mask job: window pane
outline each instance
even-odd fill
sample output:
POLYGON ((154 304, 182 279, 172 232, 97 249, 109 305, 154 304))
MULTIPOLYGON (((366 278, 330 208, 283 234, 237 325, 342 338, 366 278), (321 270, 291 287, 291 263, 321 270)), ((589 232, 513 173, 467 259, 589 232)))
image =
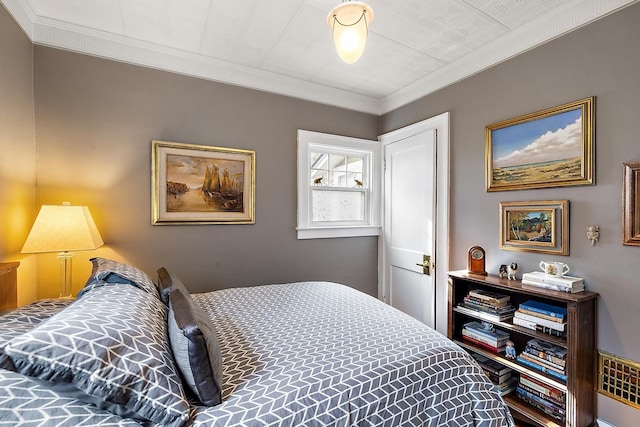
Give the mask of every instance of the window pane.
POLYGON ((333 171, 329 173, 329 184, 333 187, 346 187, 345 182, 346 184, 346 173, 343 171, 333 171))
POLYGON ((341 191, 312 191, 312 221, 317 222, 356 221, 365 221, 365 192, 341 191))
POLYGON ((346 157, 342 155, 334 154, 329 154, 329 185, 335 187, 345 187, 346 161, 346 157))
POLYGON ((327 169, 327 155, 325 154, 315 152, 311 152, 310 155, 310 167, 313 169, 327 169))
POLYGON ((347 168, 348 172, 354 172, 362 173, 363 171, 363 158, 359 157, 349 157, 348 160, 347 168))

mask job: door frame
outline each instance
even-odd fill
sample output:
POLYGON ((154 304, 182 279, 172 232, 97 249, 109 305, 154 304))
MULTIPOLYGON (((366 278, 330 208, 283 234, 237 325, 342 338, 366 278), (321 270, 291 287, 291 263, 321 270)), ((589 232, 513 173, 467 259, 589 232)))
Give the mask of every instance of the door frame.
MULTIPOLYGON (((435 255, 433 253, 435 293, 435 329, 446 335, 448 322, 447 307, 447 272, 449 268, 449 208, 450 190, 449 179, 450 113, 446 112, 436 116, 432 117, 402 128, 380 135, 377 140, 381 141, 383 157, 384 155, 384 146, 430 130, 436 130, 436 232, 435 255)), ((386 264, 388 255, 385 248, 384 233, 381 233, 378 240, 378 298, 388 303, 388 297, 385 293, 386 264)), ((380 212, 381 224, 385 225, 384 210, 385 190, 384 157, 381 162, 382 192, 380 212)))

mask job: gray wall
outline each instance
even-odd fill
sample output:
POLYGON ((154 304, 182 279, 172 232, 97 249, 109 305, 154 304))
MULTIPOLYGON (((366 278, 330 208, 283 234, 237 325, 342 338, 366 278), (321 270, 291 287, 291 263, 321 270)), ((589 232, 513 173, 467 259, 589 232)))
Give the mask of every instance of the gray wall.
POLYGON ((18 294, 18 304, 26 304, 35 298, 35 261, 30 257, 22 257, 19 253, 26 238, 34 218, 35 204, 35 137, 33 80, 32 76, 33 64, 33 50, 32 43, 2 6, 0 6, 0 72, 0 225, 0 262, 8 258, 22 262, 18 272, 21 285, 18 294))
MULTIPOLYGON (((192 292, 230 287, 304 280, 330 280, 345 283, 371 294, 377 294, 377 241, 375 237, 340 239, 296 240, 296 160, 298 128, 363 138, 376 139, 378 117, 309 102, 44 47, 35 46, 35 95, 38 156, 37 175, 37 204, 58 204, 65 200, 90 207, 107 246, 94 252, 78 253, 74 265, 74 290, 83 285, 89 271, 88 258, 95 255, 110 256, 135 264, 154 277, 158 267, 165 266, 180 277, 192 292), (256 223, 252 225, 151 225, 151 143, 153 139, 256 150, 256 223)), ((38 255, 38 278, 52 279, 50 288, 56 290, 56 270, 54 255, 38 255)))
MULTIPOLYGON (((600 293, 598 320, 598 348, 634 360, 640 360, 640 341, 637 326, 640 322, 640 292, 635 268, 640 260, 640 247, 623 247, 621 223, 622 162, 640 161, 640 123, 638 112, 640 105, 640 4, 637 4, 426 97, 382 117, 379 132, 384 133, 447 111, 451 111, 451 211, 450 256, 452 269, 465 269, 468 248, 479 243, 487 252, 488 271, 495 273, 500 264, 517 261, 521 272, 536 270, 540 259, 555 259, 570 264, 572 274, 585 278, 588 289, 600 293), (591 186, 485 193, 485 125, 584 98, 596 96, 596 186, 591 186), (567 198, 570 202, 570 257, 499 250, 499 201, 555 200, 567 198), (587 239, 585 226, 596 223, 601 229, 600 241, 593 247, 587 239)), ((621 427, 637 425, 638 412, 611 399, 598 396, 598 416, 621 427)))

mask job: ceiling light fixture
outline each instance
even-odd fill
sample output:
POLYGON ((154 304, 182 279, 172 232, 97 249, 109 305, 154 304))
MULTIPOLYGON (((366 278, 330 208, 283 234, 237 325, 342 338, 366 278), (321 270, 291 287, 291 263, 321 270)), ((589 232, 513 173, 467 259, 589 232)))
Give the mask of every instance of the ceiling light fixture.
POLYGON ((338 54, 343 61, 349 64, 356 62, 361 56, 364 50, 366 43, 368 31, 368 26, 372 23, 374 15, 372 8, 363 2, 359 1, 343 0, 343 2, 331 10, 326 21, 332 30, 333 40, 338 54))

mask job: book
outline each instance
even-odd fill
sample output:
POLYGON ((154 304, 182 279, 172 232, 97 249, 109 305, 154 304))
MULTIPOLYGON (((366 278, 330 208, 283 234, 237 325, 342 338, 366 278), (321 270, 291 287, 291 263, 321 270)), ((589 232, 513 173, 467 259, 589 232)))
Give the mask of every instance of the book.
POLYGON ((557 337, 559 337, 566 338, 567 334, 566 335, 566 331, 560 331, 545 326, 539 325, 536 326, 536 331, 540 332, 557 337))
POLYGON ((503 383, 509 380, 513 377, 512 372, 509 372, 503 375, 499 376, 493 373, 483 369, 484 373, 486 374, 493 383, 498 385, 503 383))
POLYGON ((479 299, 485 301, 492 303, 505 303, 510 301, 510 296, 502 294, 481 289, 477 289, 469 291, 468 295, 479 299))
POLYGON ((501 313, 515 310, 515 307, 509 302, 503 304, 497 305, 478 300, 474 298, 466 295, 463 299, 464 303, 470 306, 496 313, 501 313))
POLYGON ((547 275, 547 274, 541 271, 533 271, 535 272, 525 273, 522 276, 523 279, 534 281, 541 283, 546 283, 559 286, 570 287, 577 285, 580 285, 584 283, 584 279, 576 277, 568 276, 564 276, 560 277, 547 275))
POLYGON ((497 375, 503 375, 512 372, 512 369, 492 359, 490 359, 480 354, 476 353, 471 353, 471 355, 479 364, 482 368, 487 370, 497 375))
POLYGON ((500 395, 503 396, 510 393, 515 390, 518 386, 518 378, 516 377, 512 377, 512 378, 503 383, 497 385, 500 395))
POLYGON ((566 410, 558 408, 551 403, 545 401, 545 400, 530 393, 520 387, 516 388, 516 393, 517 397, 533 406, 554 418, 564 423, 566 418, 566 410))
POLYGON ((566 317, 567 311, 566 307, 555 306, 553 305, 534 300, 529 300, 525 302, 520 304, 519 307, 520 308, 535 312, 549 316, 556 317, 564 319, 566 317))
POLYGON ((515 311, 515 307, 511 307, 509 311, 500 312, 483 308, 478 307, 470 304, 464 301, 463 301, 458 304, 457 308, 462 308, 461 312, 465 312, 462 310, 470 310, 466 314, 473 315, 481 313, 489 319, 495 321, 502 321, 511 319, 515 311))
POLYGON ((542 359, 538 357, 526 352, 522 352, 520 356, 524 359, 538 364, 556 372, 560 374, 565 374, 565 368, 557 365, 555 365, 545 359, 542 359))
POLYGON ((553 344, 543 341, 536 339, 532 339, 527 342, 526 347, 534 349, 543 352, 547 355, 551 355, 557 357, 561 359, 565 359, 567 354, 567 349, 561 346, 553 344))
POLYGON ((551 401, 545 398, 539 396, 535 394, 523 389, 522 387, 517 387, 519 388, 518 393, 523 395, 545 407, 551 409, 555 413, 561 415, 566 415, 566 409, 565 409, 551 401))
POLYGON ((562 323, 564 319, 557 317, 551 316, 533 311, 520 307, 519 310, 520 312, 542 318, 548 320, 553 321, 558 323, 562 323))
POLYGON ((560 323, 547 320, 540 317, 526 314, 520 311, 516 310, 514 313, 514 318, 518 318, 526 320, 533 322, 537 325, 541 325, 563 332, 565 331, 566 322, 560 323))
POLYGON ((536 330, 537 324, 536 322, 517 317, 514 316, 512 322, 514 325, 518 325, 527 328, 527 329, 536 330))
POLYGON ((542 399, 544 399, 551 403, 556 405, 564 410, 566 410, 566 402, 560 401, 552 398, 540 391, 533 389, 530 387, 520 382, 518 386, 519 387, 528 392, 537 396, 542 399))
POLYGON ((510 336, 509 333, 503 331, 495 328, 487 329, 482 323, 475 321, 474 321, 463 324, 463 331, 466 330, 485 337, 490 340, 492 340, 488 342, 495 342, 495 344, 503 344, 507 342, 510 336))
POLYGON ((576 285, 572 287, 566 287, 539 282, 534 281, 526 279, 522 279, 521 282, 523 286, 531 286, 551 290, 568 293, 576 293, 585 291, 584 285, 576 285))
POLYGON ((566 382, 567 378, 565 374, 560 373, 548 368, 545 366, 538 363, 533 362, 524 358, 519 355, 516 359, 518 362, 525 366, 546 374, 556 379, 566 382))
POLYGON ((544 351, 540 351, 529 346, 526 346, 524 352, 525 352, 541 359, 547 360, 557 366, 563 368, 566 366, 566 361, 564 358, 560 358, 546 353, 544 351))
POLYGON ((565 424, 565 416, 551 412, 551 409, 548 409, 536 402, 531 400, 525 396, 521 394, 516 393, 517 397, 533 407, 537 409, 558 420, 561 424, 565 424))
POLYGON ((465 336, 471 338, 475 340, 496 348, 500 348, 506 346, 506 340, 497 340, 488 336, 476 333, 474 330, 464 329, 462 331, 463 338, 465 336))
POLYGON ((566 331, 561 331, 537 324, 536 322, 528 320, 518 317, 514 316, 512 320, 513 324, 550 335, 558 337, 566 337, 566 331))
POLYGON ((472 295, 468 295, 464 297, 465 301, 476 304, 484 306, 491 308, 498 308, 503 307, 509 304, 509 301, 491 301, 483 299, 478 298, 472 295))
POLYGON ((540 396, 552 401, 564 408, 566 408, 566 396, 564 392, 541 382, 525 374, 521 374, 519 381, 520 386, 530 391, 539 393, 540 396))
POLYGON ((482 341, 476 339, 468 335, 465 335, 463 331, 462 339, 474 345, 491 352, 495 354, 500 354, 505 352, 506 346, 496 347, 492 345, 482 341))

